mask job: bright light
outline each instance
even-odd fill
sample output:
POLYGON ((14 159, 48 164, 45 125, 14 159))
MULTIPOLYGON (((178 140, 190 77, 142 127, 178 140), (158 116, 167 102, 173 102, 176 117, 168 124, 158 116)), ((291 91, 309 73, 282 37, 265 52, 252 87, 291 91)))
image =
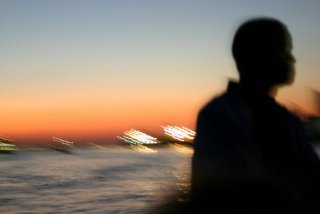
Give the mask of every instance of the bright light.
POLYGON ((182 142, 192 142, 194 139, 196 134, 197 133, 192 130, 185 127, 181 127, 170 125, 165 125, 167 126, 162 126, 166 135, 170 136, 172 138, 182 142))
POLYGON ((16 146, 12 144, 4 143, 0 142, 0 151, 16 151, 17 150, 16 146))
POLYGON ((67 146, 72 146, 75 144, 73 142, 61 139, 62 138, 52 137, 52 140, 55 142, 60 143, 67 146))
POLYGON ((132 129, 128 131, 125 131, 123 137, 119 137, 118 135, 118 138, 123 140, 128 143, 133 144, 139 145, 146 144, 157 144, 157 138, 151 136, 137 130, 133 129, 132 129))
POLYGON ((16 151, 17 149, 17 147, 13 144, 11 144, 15 141, 13 140, 12 140, 0 137, 0 150, 1 152, 5 152, 16 151))

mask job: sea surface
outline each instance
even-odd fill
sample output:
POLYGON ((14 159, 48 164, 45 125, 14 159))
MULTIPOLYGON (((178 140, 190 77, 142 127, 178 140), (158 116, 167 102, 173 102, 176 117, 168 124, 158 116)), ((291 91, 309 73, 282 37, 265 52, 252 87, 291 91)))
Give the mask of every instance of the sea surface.
POLYGON ((191 158, 192 152, 189 148, 175 147, 163 148, 156 151, 133 150, 120 147, 114 147, 107 149, 77 149, 71 155, 52 150, 26 151, 19 151, 13 154, 0 154, 0 213, 144 213, 156 208, 164 200, 177 192, 188 190, 190 183, 191 158))

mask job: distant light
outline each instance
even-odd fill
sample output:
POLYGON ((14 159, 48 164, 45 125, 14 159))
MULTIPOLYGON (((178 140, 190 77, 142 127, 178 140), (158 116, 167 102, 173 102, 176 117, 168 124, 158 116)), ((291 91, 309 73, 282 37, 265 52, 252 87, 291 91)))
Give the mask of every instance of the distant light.
POLYGON ((75 144, 73 142, 61 139, 62 138, 52 137, 52 140, 55 142, 57 142, 67 146, 72 146, 75 144))
POLYGON ((2 142, 13 143, 14 141, 14 140, 2 137, 0 137, 0 141, 2 142))
POLYGON ((9 139, 1 137, 0 138, 0 152, 7 152, 16 151, 17 149, 16 145, 12 144, 13 141, 14 143, 14 140, 9 139))
POLYGON ((123 140, 128 143, 133 144, 139 145, 146 144, 156 144, 158 143, 157 138, 153 137, 142 132, 134 129, 130 129, 132 130, 126 131, 124 132, 123 137, 118 136, 118 138, 123 140))
POLYGON ((17 150, 16 146, 14 145, 0 142, 0 151, 13 151, 17 150))
POLYGON ((167 126, 162 126, 166 135, 170 136, 172 138, 182 142, 192 142, 194 139, 196 134, 197 133, 192 130, 185 127, 180 127, 172 125, 165 125, 167 126))

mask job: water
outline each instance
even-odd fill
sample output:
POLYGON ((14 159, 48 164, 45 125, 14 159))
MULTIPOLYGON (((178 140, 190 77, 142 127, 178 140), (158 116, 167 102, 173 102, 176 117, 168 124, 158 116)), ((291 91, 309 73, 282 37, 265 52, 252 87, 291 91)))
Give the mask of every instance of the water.
POLYGON ((182 150, 172 149, 161 149, 156 153, 144 153, 122 148, 114 148, 107 150, 78 150, 71 155, 49 150, 41 151, 23 151, 12 155, 0 154, 0 213, 143 213, 153 208, 162 200, 177 191, 189 188, 191 154, 182 150))

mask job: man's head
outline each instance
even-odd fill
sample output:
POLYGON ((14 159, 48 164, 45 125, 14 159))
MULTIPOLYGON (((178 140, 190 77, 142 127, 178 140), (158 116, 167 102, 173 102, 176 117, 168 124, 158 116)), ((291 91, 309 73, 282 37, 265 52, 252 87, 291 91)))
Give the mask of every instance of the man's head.
POLYGON ((256 18, 248 21, 241 25, 235 34, 232 46, 232 53, 237 65, 238 70, 240 74, 240 81, 253 81, 259 84, 263 84, 269 87, 278 85, 289 84, 293 83, 295 70, 294 67, 295 59, 291 52, 292 50, 292 38, 287 28, 284 24, 277 20, 269 18, 256 18))

